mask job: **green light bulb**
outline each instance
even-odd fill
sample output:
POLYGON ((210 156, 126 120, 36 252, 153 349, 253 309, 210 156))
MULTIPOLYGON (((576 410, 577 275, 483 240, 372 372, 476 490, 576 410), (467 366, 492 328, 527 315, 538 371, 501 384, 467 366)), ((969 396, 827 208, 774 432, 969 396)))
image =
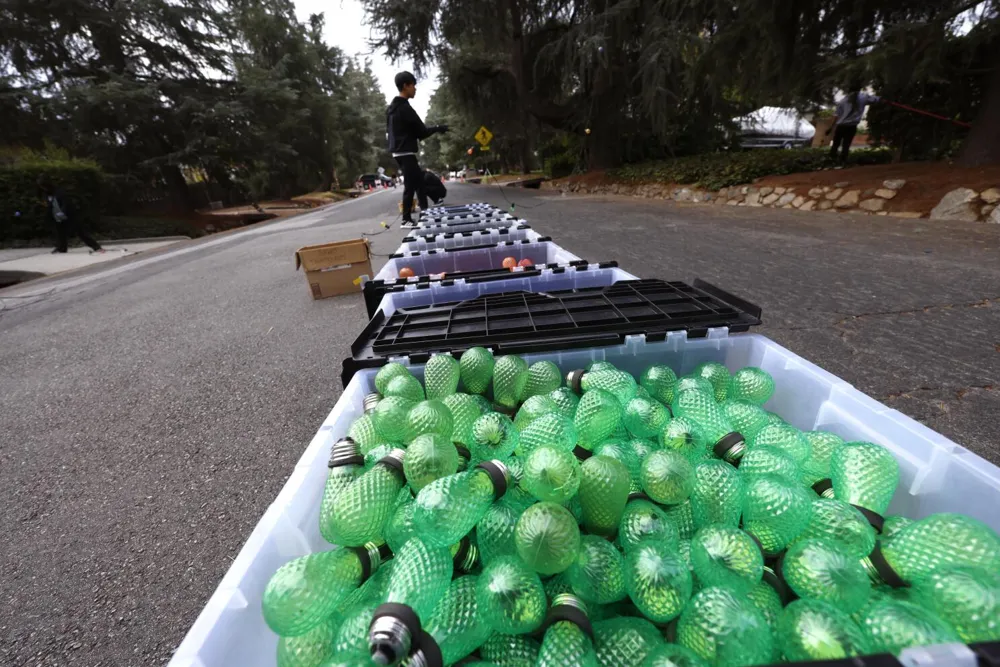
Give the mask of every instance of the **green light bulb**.
POLYGON ((368 542, 381 540, 386 522, 405 483, 403 468, 405 451, 397 448, 372 468, 359 476, 353 484, 341 492, 332 503, 326 526, 327 539, 332 543, 344 546, 360 546, 368 542))
POLYGON ((812 494, 803 487, 788 482, 779 477, 771 475, 762 475, 746 480, 746 485, 743 514, 744 529, 758 539, 766 552, 772 554, 778 553, 801 533, 809 523, 812 511, 812 494))
POLYGON ((413 523, 413 515, 415 508, 415 503, 411 495, 410 498, 398 504, 391 513, 383 531, 386 544, 396 554, 408 540, 416 535, 413 523))
POLYGON ((485 397, 479 394, 469 394, 477 403, 480 408, 480 414, 483 415, 493 411, 493 404, 485 397))
POLYGON ((745 479, 764 474, 772 474, 782 478, 790 483, 801 484, 802 474, 801 466, 790 456, 784 451, 768 446, 752 446, 744 455, 739 463, 739 474, 745 479))
POLYGON ((472 428, 475 421, 483 414, 478 403, 472 396, 462 393, 453 393, 441 399, 451 413, 453 420, 453 428, 451 439, 468 447, 472 442, 472 428))
POLYGON ((746 367, 739 370, 732 376, 727 394, 729 398, 747 400, 758 405, 762 405, 768 401, 774 393, 775 387, 774 381, 770 374, 757 367, 746 367))
POLYGON ((385 457, 389 455, 393 449, 401 449, 405 446, 401 444, 394 444, 387 443, 377 445, 364 454, 364 470, 366 471, 370 469, 385 457))
POLYGON ((372 413, 371 418, 382 437, 391 442, 404 442, 409 436, 408 414, 410 410, 416 403, 410 399, 398 396, 385 396, 378 404, 372 413))
POLYGON ((727 400, 720 405, 724 414, 733 426, 734 430, 742 434, 747 441, 751 441, 757 434, 761 430, 769 423, 768 414, 758 405, 749 401, 742 400, 727 400))
POLYGON ((747 592, 760 582, 763 574, 763 556, 758 546, 748 534, 734 527, 718 525, 709 525, 698 530, 691 542, 691 559, 694 573, 704 586, 721 586, 742 594, 747 592))
POLYGON ((700 658, 720 667, 769 663, 773 649, 773 640, 770 629, 761 614, 750 601, 728 589, 717 587, 708 587, 695 594, 681 615, 677 628, 677 643, 695 652, 700 658))
POLYGON ((610 535, 616 530, 628 499, 630 487, 630 478, 627 468, 619 461, 603 456, 594 456, 581 463, 581 477, 579 489, 579 498, 583 515, 583 523, 589 532, 602 535, 610 535))
POLYGON ((573 421, 578 438, 577 443, 580 447, 590 450, 610 436, 621 423, 623 416, 622 406, 614 396, 608 392, 601 389, 596 389, 585 392, 579 403, 573 421))
POLYGON ((773 586, 764 580, 752 587, 746 595, 747 599, 760 611, 772 632, 776 631, 782 611, 784 607, 781 598, 773 586))
POLYGON ((859 559, 866 557, 875 546, 875 531, 862 513, 850 504, 835 499, 817 498, 812 503, 813 511, 809 522, 796 540, 820 538, 834 542, 854 558, 859 559))
POLYGON ((858 559, 835 543, 824 539, 812 539, 797 542, 788 548, 781 563, 781 574, 793 591, 801 598, 824 601, 849 614, 863 607, 870 595, 871 585, 865 570, 858 559))
POLYGON ((803 472, 803 482, 810 486, 822 479, 830 478, 831 472, 831 458, 835 452, 845 445, 844 440, 835 434, 823 431, 809 431, 802 433, 809 442, 811 447, 811 453, 802 464, 803 472))
POLYGON ((547 605, 544 589, 538 575, 516 557, 501 557, 490 563, 479 578, 476 594, 479 612, 482 616, 483 622, 495 632, 514 635, 530 633, 539 627, 544 619, 547 605))
POLYGON ((374 382, 377 392, 386 396, 386 390, 390 381, 396 377, 403 376, 412 376, 408 368, 397 362, 389 362, 377 372, 374 382))
POLYGON ((629 473, 630 483, 630 493, 642 493, 641 480, 641 470, 642 460, 627 443, 610 440, 597 446, 592 453, 597 456, 605 456, 619 461, 624 464, 629 473))
POLYGON ((793 459, 797 464, 801 464, 808 459, 811 452, 811 447, 808 440, 801 431, 787 424, 770 424, 761 428, 750 442, 750 448, 767 447, 783 452, 793 459))
POLYGON ((482 562, 487 566, 499 557, 516 555, 515 536, 517 521, 520 517, 523 510, 513 506, 507 502, 506 496, 503 501, 492 504, 476 527, 476 540, 482 562))
POLYGON ((373 416, 368 414, 364 414, 352 423, 351 427, 349 428, 347 437, 357 443, 360 448, 360 452, 364 454, 375 446, 381 443, 381 435, 377 429, 373 416))
POLYGON ((594 645, 598 664, 604 666, 612 666, 631 667, 642 664, 649 654, 664 644, 660 630, 647 620, 632 616, 619 616, 594 623, 594 645))
POLYGON ((472 440, 470 444, 470 450, 473 457, 477 460, 507 459, 519 445, 520 439, 519 433, 510 418, 500 413, 489 412, 476 419, 472 427, 472 440))
POLYGON ((557 596, 563 594, 568 594, 575 595, 575 594, 565 571, 547 578, 543 582, 543 586, 545 590, 547 598, 550 604, 554 601, 557 596))
POLYGON ((483 394, 490 385, 493 377, 495 362, 492 352, 482 347, 472 347, 462 354, 459 361, 460 369, 460 377, 462 385, 468 393, 477 394, 483 394))
POLYGON ((450 442, 454 426, 453 418, 449 409, 440 400, 426 400, 418 403, 409 410, 407 417, 407 437, 405 441, 409 442, 422 435, 433 434, 442 437, 450 442))
POLYGON ((302 635, 290 637, 281 637, 278 642, 276 660, 278 667, 316 667, 324 662, 333 655, 336 635, 343 618, 335 612, 330 618, 322 622, 313 629, 302 635))
POLYGON ((626 448, 632 452, 635 458, 640 463, 636 470, 641 470, 641 462, 651 453, 661 448, 650 439, 634 438, 625 443, 626 448))
POLYGON ((718 457, 733 463, 739 460, 745 449, 744 437, 735 432, 734 428, 712 396, 708 393, 699 390, 679 389, 672 406, 673 414, 690 420, 701 434, 718 457))
POLYGON ((700 364, 694 370, 691 374, 703 378, 712 383, 715 400, 720 403, 726 400, 731 377, 728 369, 723 365, 716 362, 708 362, 700 364))
POLYGON ((506 408, 511 409, 516 407, 523 397, 528 377, 528 366, 519 356, 509 355, 496 359, 493 371, 493 396, 496 403, 506 408))
POLYGON ((558 367, 552 361, 541 361, 535 363, 528 367, 528 378, 524 390, 524 399, 534 396, 545 395, 559 388, 562 384, 562 374, 558 367))
POLYGON ((480 463, 474 470, 456 474, 433 481, 422 489, 416 497, 413 521, 418 534, 428 545, 442 547, 456 543, 473 529, 493 503, 505 493, 510 482, 509 473, 504 465, 497 460, 480 463))
POLYGON ((666 544, 671 547, 676 547, 679 540, 678 530, 676 526, 664 510, 650 501, 642 498, 635 498, 628 501, 619 524, 618 540, 625 554, 630 553, 638 544, 647 539, 654 540, 666 544))
POLYGON ((625 560, 625 582, 628 596, 645 617, 655 622, 664 623, 678 616, 691 596, 693 584, 690 570, 677 554, 675 548, 668 544, 647 538, 630 550, 625 560))
POLYGON ((670 412, 660 403, 651 399, 636 397, 628 402, 625 406, 623 421, 626 428, 631 435, 638 438, 646 438, 655 436, 661 433, 665 425, 670 418, 670 412))
POLYGON ((321 502, 319 520, 320 533, 328 542, 336 535, 330 527, 335 499, 345 490, 351 486, 364 469, 360 449, 356 442, 349 438, 345 438, 332 445, 329 464, 330 472, 328 476, 321 502))
POLYGON ((623 371, 615 370, 592 370, 581 374, 579 371, 573 371, 567 377, 567 385, 578 393, 583 392, 589 392, 595 389, 600 389, 606 391, 615 397, 620 406, 624 407, 636 394, 638 386, 633 376, 623 371))
POLYGON ((829 604, 816 600, 801 600, 793 601, 780 616, 776 639, 784 656, 790 661, 834 660, 864 655, 871 653, 868 640, 862 631, 849 615, 829 604))
POLYGON ((539 417, 521 431, 517 453, 518 457, 526 457, 536 448, 542 446, 551 446, 571 452, 577 444, 577 431, 572 420, 559 414, 550 413, 539 417))
POLYGON ((580 466, 575 456, 570 452, 550 446, 542 446, 533 450, 525 461, 521 486, 539 500, 560 503, 566 502, 577 493, 581 480, 580 466))
POLYGON ((590 624, 587 607, 579 598, 569 594, 562 594, 555 599, 546 619, 546 629, 536 663, 536 667, 598 667, 593 642, 593 630, 590 624))
POLYGON ((544 395, 534 395, 525 400, 525 401, 518 410, 515 417, 514 422, 519 431, 523 431, 528 425, 536 419, 546 414, 553 413, 558 413, 558 408, 551 399, 544 395))
POLYGON ((450 439, 435 433, 428 433, 416 437, 407 448, 404 463, 404 470, 407 481, 414 492, 418 492, 433 481, 456 473, 458 468, 459 458, 455 445, 450 439))
POLYGON ((604 360, 595 360, 588 363, 585 367, 587 371, 593 371, 618 370, 618 368, 611 362, 604 360))
POLYGON ((408 399, 414 402, 424 401, 425 397, 423 387, 417 379, 411 375, 407 374, 397 376, 391 379, 386 387, 384 394, 385 397, 395 396, 408 399))
POLYGON ((535 667, 540 647, 539 641, 527 635, 505 635, 497 633, 486 640, 480 648, 479 653, 483 659, 501 667, 535 667))
POLYGON ((334 656, 340 656, 341 661, 346 656, 361 656, 370 664, 368 636, 368 630, 372 616, 378 606, 378 600, 373 600, 356 604, 344 610, 344 620, 337 633, 334 644, 334 656))
POLYGON ((965 643, 996 641, 1000 638, 1000 574, 976 568, 958 567, 938 570, 914 581, 910 590, 910 600, 930 610, 951 626, 965 643))
POLYGON ((450 665, 466 657, 480 647, 492 633, 489 627, 484 623, 480 613, 476 594, 479 577, 473 576, 463 576, 453 580, 437 605, 425 629, 434 639, 441 651, 444 664, 450 665))
POLYGON ((396 562, 390 576, 383 602, 371 617, 368 635, 372 661, 380 665, 394 665, 410 652, 411 644, 420 632, 420 627, 429 621, 433 612, 450 585, 453 573, 453 558, 449 547, 434 547, 425 543, 421 536, 409 540, 395 557, 396 562))
POLYGON ((690 498, 692 512, 695 526, 700 528, 713 524, 718 524, 731 527, 738 526, 743 507, 744 497, 744 481, 738 470, 723 460, 709 459, 698 464, 694 471, 695 482, 690 498))
POLYGON ((655 502, 668 505, 674 505, 684 502, 690 496, 695 484, 695 474, 694 467, 682 454, 669 450, 660 450, 652 453, 643 460, 641 466, 641 481, 643 490, 655 502))
MULTIPOLYGON (((899 466, 893 455, 885 448, 871 442, 850 442, 836 450, 832 455, 830 464, 831 470, 832 496, 880 515, 884 514, 894 494, 899 481, 899 466)), ((829 497, 831 491, 827 491, 822 494, 829 497)))
POLYGON ((262 603, 264 619, 273 631, 282 636, 295 636, 302 635, 328 620, 342 600, 365 581, 381 562, 379 551, 375 545, 369 545, 365 548, 353 549, 339 549, 311 554, 290 561, 281 567, 271 578, 263 594, 262 603))
POLYGON ((664 644, 651 652, 643 663, 642 667, 708 667, 706 663, 690 649, 676 644, 664 644))
POLYGON ((607 604, 623 600, 626 596, 624 576, 624 561, 621 554, 613 544, 598 536, 584 534, 581 538, 580 548, 575 559, 565 573, 574 593, 583 600, 598 604, 607 604))
POLYGON ((556 503, 540 502, 527 508, 518 519, 515 531, 515 547, 522 560, 532 569, 542 575, 550 575, 564 571, 571 565, 578 551, 580 542, 580 533, 578 524, 569 511, 556 503))
POLYGON ((440 399, 456 393, 460 377, 459 362, 453 357, 449 355, 438 354, 431 357, 427 362, 424 369, 424 382, 427 399, 440 399))
POLYGON ((548 396, 557 407, 560 414, 572 420, 575 414, 580 398, 567 387, 561 387, 549 393, 548 396))
MULTIPOLYGON (((1000 572, 1000 539, 990 527, 970 517, 948 513, 932 514, 902 529, 889 541, 881 546, 881 552, 890 570, 905 582, 910 582, 930 574, 939 569, 961 566, 983 569, 989 572, 1000 572)), ((883 574, 872 564, 873 560, 866 559, 865 566, 875 581, 883 574)), ((881 578, 891 585, 897 584, 888 572, 881 578)))
POLYGON ((661 365, 651 365, 643 372, 640 378, 640 385, 648 391, 651 397, 666 405, 670 405, 674 398, 674 392, 677 382, 677 376, 669 366, 661 365))
MULTIPOLYGON (((376 572, 363 584, 345 598, 339 606, 343 619, 341 630, 349 620, 349 612, 362 605, 372 605, 363 623, 365 627, 360 631, 362 635, 357 645, 358 649, 367 653, 367 626, 375 607, 383 598, 387 590, 388 582, 395 564, 395 559, 391 559, 382 564, 376 572)), ((339 645, 334 650, 341 651, 339 645)), ((338 638, 342 632, 338 629, 338 638)))
POLYGON ((861 626, 869 640, 869 648, 872 653, 889 653, 897 655, 908 647, 942 644, 960 641, 958 634, 941 619, 932 612, 917 605, 899 600, 885 599, 868 608, 861 622, 861 626))
POLYGON ((880 538, 883 543, 885 543, 892 539, 904 528, 914 523, 914 520, 906 517, 895 515, 890 516, 886 516, 884 521, 880 538))
POLYGON ((663 449, 676 451, 682 454, 693 463, 697 463, 705 459, 708 454, 707 442, 693 422, 682 417, 674 417, 665 424, 659 435, 659 441, 663 449))
POLYGON ((706 379, 699 376, 688 375, 680 377, 675 388, 675 401, 678 394, 682 391, 694 390, 702 392, 714 400, 715 396, 714 386, 706 379))
POLYGON ((668 517, 678 529, 679 538, 683 540, 692 538, 696 531, 692 505, 691 501, 689 500, 683 503, 665 508, 666 513, 668 517))

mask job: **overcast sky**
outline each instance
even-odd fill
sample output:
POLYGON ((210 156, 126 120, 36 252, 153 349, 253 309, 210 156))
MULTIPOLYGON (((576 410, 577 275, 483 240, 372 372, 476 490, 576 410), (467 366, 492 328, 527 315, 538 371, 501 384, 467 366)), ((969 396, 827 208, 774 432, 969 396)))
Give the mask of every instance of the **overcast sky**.
MULTIPOLYGON (((340 47, 347 55, 366 57, 370 59, 372 68, 388 101, 396 95, 394 77, 397 72, 405 69, 412 71, 412 61, 391 62, 384 54, 372 52, 368 44, 371 30, 364 22, 365 18, 362 3, 358 0, 294 0, 299 20, 305 21, 310 14, 321 13, 325 14, 325 39, 328 44, 340 47)), ((437 68, 432 68, 418 84, 418 92, 416 98, 410 102, 422 118, 426 120, 429 101, 431 95, 437 87, 437 68)))

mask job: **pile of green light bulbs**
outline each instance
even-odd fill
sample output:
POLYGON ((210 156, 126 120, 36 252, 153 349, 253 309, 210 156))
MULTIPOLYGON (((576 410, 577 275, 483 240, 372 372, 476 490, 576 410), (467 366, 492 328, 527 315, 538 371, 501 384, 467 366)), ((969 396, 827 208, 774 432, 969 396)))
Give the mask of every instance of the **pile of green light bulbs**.
POLYGON ((319 510, 320 534, 336 547, 292 560, 275 572, 263 595, 263 617, 279 638, 277 664, 289 667, 356 665, 574 665, 637 666, 749 665, 894 653, 915 645, 1000 640, 1000 539, 991 528, 963 514, 934 514, 918 520, 886 514, 900 478, 897 461, 888 450, 871 442, 847 442, 830 431, 801 431, 764 407, 776 389, 770 374, 753 366, 732 372, 720 363, 703 363, 680 378, 669 365, 651 365, 636 376, 604 360, 564 374, 552 361, 529 362, 474 347, 460 356, 434 355, 424 367, 422 380, 398 362, 380 368, 361 415, 331 451, 329 476, 319 510))

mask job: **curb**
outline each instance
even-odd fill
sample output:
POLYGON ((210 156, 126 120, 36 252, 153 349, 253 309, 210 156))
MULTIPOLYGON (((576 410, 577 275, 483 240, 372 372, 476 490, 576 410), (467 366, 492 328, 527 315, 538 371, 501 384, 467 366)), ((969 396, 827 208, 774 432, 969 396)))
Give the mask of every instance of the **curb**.
POLYGON ((180 241, 191 240, 189 236, 178 235, 176 236, 149 237, 144 237, 121 239, 109 239, 101 241, 102 245, 124 245, 130 243, 170 242, 176 242, 180 241))

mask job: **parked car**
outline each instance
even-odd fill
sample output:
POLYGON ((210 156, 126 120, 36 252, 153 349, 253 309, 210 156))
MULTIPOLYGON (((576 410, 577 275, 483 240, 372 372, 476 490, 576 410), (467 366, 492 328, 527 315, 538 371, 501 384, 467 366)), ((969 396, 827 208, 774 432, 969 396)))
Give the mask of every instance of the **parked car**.
POLYGON ((740 146, 747 149, 760 148, 772 148, 789 149, 810 146, 816 131, 814 126, 793 108, 763 107, 743 117, 733 119, 740 127, 740 146))
POLYGON ((354 187, 362 190, 372 188, 379 186, 391 187, 395 187, 395 181, 391 178, 382 174, 363 174, 358 177, 354 187))

